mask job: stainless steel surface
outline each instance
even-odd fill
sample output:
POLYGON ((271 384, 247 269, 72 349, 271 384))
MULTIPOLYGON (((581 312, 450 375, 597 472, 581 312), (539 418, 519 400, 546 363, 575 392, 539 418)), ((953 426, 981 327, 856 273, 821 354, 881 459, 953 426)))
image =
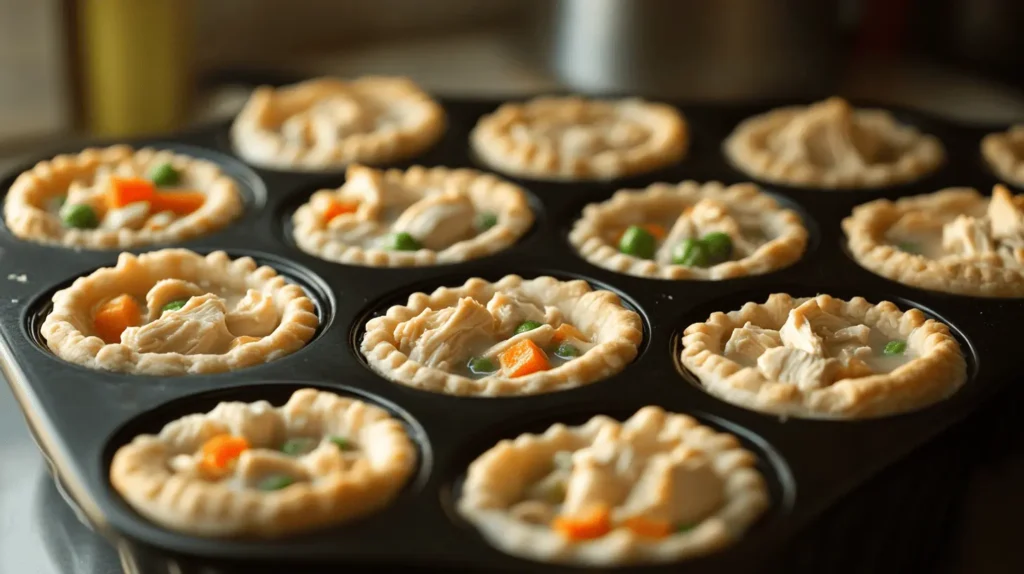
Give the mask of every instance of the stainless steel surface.
POLYGON ((558 0, 553 6, 551 63, 558 76, 575 89, 596 92, 635 92, 696 99, 730 99, 754 97, 817 95, 833 88, 842 49, 840 38, 840 2, 836 0, 724 0, 712 2, 704 0, 558 0))
POLYGON ((0 574, 118 574, 122 572, 118 555, 107 542, 78 521, 74 513, 58 492, 46 468, 46 464, 28 430, 19 408, 6 382, 0 377, 0 480, 0 574))

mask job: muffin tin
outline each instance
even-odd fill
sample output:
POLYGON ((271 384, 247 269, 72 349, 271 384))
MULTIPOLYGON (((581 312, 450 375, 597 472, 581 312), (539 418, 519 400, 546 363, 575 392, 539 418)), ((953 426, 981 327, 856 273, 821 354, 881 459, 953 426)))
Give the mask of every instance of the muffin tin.
MULTIPOLYGON (((129 142, 168 148, 216 161, 241 183, 247 206, 240 220, 214 234, 179 244, 202 253, 223 249, 232 257, 249 255, 306 288, 315 301, 322 325, 313 341, 296 353, 264 365, 226 374, 170 378, 104 373, 66 363, 48 351, 38 331, 54 292, 79 276, 116 262, 115 251, 78 251, 21 241, 0 226, 0 364, 63 491, 98 531, 115 542, 129 571, 210 572, 334 571, 339 567, 413 567, 483 571, 557 571, 559 567, 511 558, 490 547, 454 510, 466 465, 499 440, 561 422, 575 425, 600 412, 622 419, 651 403, 733 433, 758 456, 773 502, 762 520, 732 547, 685 563, 688 572, 751 572, 774 563, 812 523, 852 491, 938 436, 958 450, 947 431, 1012 381, 1015 371, 1012 329, 1024 320, 1024 307, 1016 300, 986 300, 922 291, 891 282, 862 269, 846 254, 839 222, 856 205, 876 198, 925 193, 949 186, 972 186, 987 191, 997 181, 979 155, 981 137, 1004 127, 968 128, 899 109, 897 117, 939 137, 947 148, 948 162, 937 172, 916 183, 875 191, 820 191, 764 185, 764 189, 801 214, 810 233, 809 249, 796 265, 766 275, 716 282, 655 280, 621 275, 589 264, 576 254, 566 237, 584 204, 605 200, 616 190, 687 179, 733 183, 751 180, 726 163, 719 146, 739 120, 789 102, 776 101, 745 105, 680 105, 691 127, 691 149, 682 163, 644 175, 606 183, 543 183, 507 177, 526 188, 537 217, 533 227, 516 245, 493 256, 457 264, 417 268, 368 268, 332 264, 301 252, 290 238, 290 215, 314 190, 341 185, 343 173, 302 174, 249 168, 231 156, 227 122, 162 139, 129 142), (363 398, 398 415, 419 447, 419 469, 397 500, 384 511, 354 523, 274 541, 200 539, 165 530, 136 515, 109 485, 107 473, 114 451, 137 434, 154 431, 181 415, 208 410, 221 400, 284 402, 293 389, 312 386, 363 398), (745 301, 762 301, 773 291, 808 297, 818 293, 892 301, 904 309, 914 306, 950 325, 968 361, 968 383, 949 400, 919 411, 881 419, 854 421, 785 420, 733 406, 706 394, 678 362, 682 329, 714 312, 738 309, 745 301), (644 319, 644 342, 635 361, 618 375, 580 388, 536 396, 497 399, 461 398, 420 391, 387 381, 372 372, 358 350, 364 322, 415 292, 456 285, 475 275, 493 281, 509 273, 586 280, 593 286, 614 291, 644 319)), ((469 152, 468 135, 478 117, 496 108, 501 101, 444 100, 450 126, 443 140, 427 153, 403 165, 485 168, 469 152)), ((933 463, 921 481, 950 480, 933 463)), ((12 172, 0 185, 6 190, 26 165, 12 172)), ((677 570, 679 564, 648 567, 651 572, 677 570)), ((131 250, 137 254, 164 246, 131 250)))

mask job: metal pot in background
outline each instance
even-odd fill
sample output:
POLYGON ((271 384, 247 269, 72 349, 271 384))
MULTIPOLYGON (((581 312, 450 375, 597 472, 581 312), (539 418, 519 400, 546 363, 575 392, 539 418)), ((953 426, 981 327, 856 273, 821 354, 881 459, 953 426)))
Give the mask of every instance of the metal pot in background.
POLYGON ((552 72, 574 90, 601 93, 643 93, 663 97, 709 100, 779 97, 821 97, 835 89, 846 47, 842 33, 842 0, 560 0, 545 3, 546 61, 552 72))

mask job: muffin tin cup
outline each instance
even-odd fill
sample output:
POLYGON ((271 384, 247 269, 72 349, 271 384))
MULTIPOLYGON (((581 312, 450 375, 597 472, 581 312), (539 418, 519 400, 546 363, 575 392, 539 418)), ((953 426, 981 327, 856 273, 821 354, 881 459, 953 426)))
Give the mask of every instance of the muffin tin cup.
MULTIPOLYGON (((1016 300, 987 300, 923 291, 886 280, 860 267, 845 253, 840 221, 856 205, 876 198, 930 192, 948 186, 972 186, 987 191, 996 180, 978 158, 980 137, 996 129, 965 128, 904 110, 898 116, 940 137, 947 149, 947 165, 922 181, 876 191, 826 191, 762 185, 764 190, 797 207, 810 233, 807 252, 795 265, 764 275, 715 282, 651 280, 619 274, 585 262, 566 238, 583 205, 608 199, 616 190, 689 179, 735 183, 752 180, 729 165, 719 146, 738 121, 788 101, 742 106, 682 106, 693 138, 688 156, 677 165, 614 182, 545 183, 504 176, 529 192, 537 217, 532 229, 515 245, 492 256, 456 264, 388 269, 334 264, 300 251, 290 237, 290 214, 316 189, 339 186, 344 173, 303 174, 250 168, 266 192, 264 201, 251 201, 241 219, 214 234, 180 244, 201 253, 224 249, 231 257, 250 255, 303 285, 316 300, 323 325, 314 340, 298 352, 266 364, 230 373, 169 378, 105 373, 66 363, 47 350, 37 331, 52 292, 78 276, 115 263, 117 252, 68 249, 22 241, 0 228, 0 364, 62 486, 96 529, 116 543, 125 560, 187 571, 209 567, 217 571, 332 571, 345 566, 406 566, 483 571, 558 571, 559 567, 512 558, 491 547, 453 509, 466 465, 498 440, 541 429, 554 421, 579 422, 599 413, 624 418, 648 403, 693 416, 718 429, 732 432, 758 455, 772 495, 772 507, 736 545, 685 563, 690 572, 748 572, 779 559, 815 520, 855 490, 965 418, 1016 378, 1010 329, 1024 319, 1024 307, 1016 300), (271 541, 202 539, 169 531, 136 515, 111 487, 107 478, 111 454, 141 429, 152 431, 187 411, 206 412, 212 398, 283 401, 282 389, 310 386, 358 396, 400 412, 421 452, 419 471, 390 507, 356 522, 271 541), (951 325, 968 360, 968 383, 949 399, 918 411, 884 418, 853 421, 781 419, 723 402, 703 391, 679 363, 681 331, 715 311, 732 311, 748 300, 762 302, 772 292, 891 300, 905 310, 913 305, 951 325), (644 341, 634 362, 612 377, 570 390, 515 398, 460 398, 418 390, 384 379, 372 371, 358 350, 365 321, 416 291, 460 285, 473 276, 495 280, 508 273, 584 280, 615 292, 644 319, 644 341)), ((487 169, 470 155, 467 136, 479 116, 498 107, 499 101, 445 101, 450 127, 440 143, 417 159, 399 164, 487 169)), ((130 142, 137 147, 197 146, 231 156, 227 122, 177 137, 130 142)), ((650 566, 651 571, 673 571, 681 565, 650 566)), ((5 190, 21 170, 0 182, 5 190)), ((131 249, 137 254, 167 246, 131 249)))

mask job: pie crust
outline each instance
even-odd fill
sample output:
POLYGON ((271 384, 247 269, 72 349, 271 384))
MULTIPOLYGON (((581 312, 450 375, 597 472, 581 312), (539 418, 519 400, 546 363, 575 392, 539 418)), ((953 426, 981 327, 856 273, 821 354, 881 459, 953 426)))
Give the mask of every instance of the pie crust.
POLYGON ((371 513, 390 504, 416 467, 417 453, 402 424, 380 408, 360 401, 313 389, 297 390, 285 405, 276 408, 265 400, 252 403, 222 402, 209 413, 188 415, 168 424, 156 435, 140 435, 116 452, 109 471, 112 485, 136 511, 155 523, 172 530, 205 537, 249 536, 264 538, 279 537, 324 526, 346 522, 371 513), (207 480, 191 459, 207 439, 226 434, 244 437, 252 446, 240 455, 229 480, 207 480), (326 440, 312 451, 296 459, 279 452, 276 445, 295 434, 322 436, 341 433, 352 439, 359 452, 346 454, 326 440), (275 469, 306 476, 311 480, 297 482, 281 490, 263 491, 249 486, 255 475, 275 469))
POLYGON ((539 97, 523 103, 507 103, 481 118, 471 134, 471 143, 476 154, 488 165, 507 174, 541 180, 608 180, 654 170, 680 161, 687 151, 688 139, 686 120, 675 108, 665 104, 649 102, 635 98, 616 100, 594 100, 572 95, 572 97, 539 97))
POLYGON ((409 78, 368 76, 349 81, 330 78, 318 78, 279 88, 261 86, 254 91, 232 126, 231 135, 236 152, 249 163, 272 169, 303 171, 320 171, 341 169, 352 163, 379 165, 413 157, 435 144, 445 132, 446 120, 443 108, 409 78))
MULTIPOLYGON (((718 182, 698 183, 694 181, 685 181, 676 185, 657 183, 642 190, 619 190, 607 201, 586 206, 569 236, 578 253, 594 265, 629 275, 665 279, 687 279, 718 280, 766 273, 794 264, 803 254, 807 244, 808 233, 795 211, 781 208, 772 197, 760 191, 755 185, 747 183, 725 186, 718 182), (704 199, 723 204, 731 213, 723 218, 733 222, 735 215, 748 220, 754 219, 768 236, 767 241, 758 245, 742 258, 706 267, 690 267, 665 261, 645 259, 621 252, 607 237, 607 231, 645 223, 652 219, 674 218, 704 199)), ((708 221, 708 230, 726 229, 722 221, 708 221)))
POLYGON ((586 566, 605 566, 678 561, 721 549, 742 536, 770 505, 766 482, 755 467, 756 457, 742 448, 734 436, 714 430, 685 415, 668 413, 655 406, 646 406, 622 423, 600 414, 579 427, 554 424, 541 435, 525 434, 498 443, 470 464, 458 506, 460 513, 480 530, 484 537, 499 550, 519 557, 541 561, 586 566), (622 504, 610 504, 612 517, 628 515, 640 508, 664 514, 689 515, 696 520, 688 530, 657 538, 641 536, 620 525, 597 539, 573 540, 544 524, 518 517, 514 506, 526 497, 529 485, 552 471, 553 458, 558 472, 556 453, 572 450, 572 468, 563 508, 603 499, 600 485, 624 470, 632 474, 638 465, 640 478, 624 477, 629 490, 622 504), (623 469, 600 464, 603 448, 613 446, 630 452, 623 469), (671 470, 663 475, 665 458, 672 460, 671 470))
POLYGON ((961 295, 1004 298, 1024 297, 1024 195, 1012 195, 1005 186, 996 184, 991 199, 970 188, 947 188, 934 193, 902 198, 895 201, 880 199, 856 207, 842 223, 852 256, 862 266, 879 275, 910 286, 961 295), (941 259, 899 250, 887 237, 904 217, 921 220, 915 223, 926 227, 941 226, 945 236, 947 230, 963 236, 954 251, 944 250, 941 259), (997 233, 992 226, 992 213, 998 217, 1000 227, 997 233), (976 223, 978 236, 967 236, 964 232, 974 233, 976 223), (970 229, 956 229, 964 224, 970 229))
POLYGON ((740 123, 724 143, 725 154, 736 167, 755 178, 777 184, 828 189, 875 188, 909 182, 936 170, 944 161, 944 148, 936 137, 921 133, 914 127, 900 123, 891 113, 880 109, 855 109, 843 99, 834 97, 812 105, 784 107, 747 119, 740 123))
MULTIPOLYGON (((785 416, 846 419, 883 416, 919 409, 947 398, 966 382, 966 363, 959 346, 946 325, 931 319, 915 308, 904 313, 889 301, 874 305, 859 297, 844 301, 825 295, 797 299, 785 294, 772 294, 764 304, 747 303, 738 311, 713 313, 706 322, 691 324, 684 332, 681 361, 699 380, 706 390, 720 399, 753 410, 785 416), (751 327, 775 330, 794 325, 812 329, 837 317, 855 326, 864 325, 889 338, 903 340, 910 357, 888 373, 856 372, 848 364, 817 380, 805 376, 794 382, 783 382, 765 374, 760 362, 753 366, 745 366, 726 356, 724 349, 736 330, 751 327)), ((786 342, 777 349, 792 349, 792 343, 786 342)))
POLYGON ((293 237, 300 249, 322 259, 345 264, 385 267, 420 266, 459 262, 494 254, 514 244, 532 225, 534 217, 523 189, 492 175, 468 169, 429 168, 414 166, 406 170, 392 169, 385 171, 354 165, 347 169, 345 185, 337 190, 319 190, 293 214, 293 237), (375 244, 400 221, 403 229, 408 228, 424 246, 414 251, 390 250, 375 244), (326 220, 323 207, 349 196, 363 200, 357 211, 326 220), (475 216, 485 212, 496 216, 496 224, 483 231, 474 228, 475 216), (404 207, 403 213, 396 221, 382 222, 381 217, 395 205, 404 207))
POLYGON ((985 159, 1000 178, 1016 186, 1024 186, 1024 124, 1013 126, 1005 132, 992 133, 984 137, 981 143, 981 150, 985 159))
MULTIPOLYGON (((583 280, 561 281, 546 276, 528 280, 516 275, 508 275, 493 283, 474 277, 459 287, 440 287, 431 294, 417 293, 410 296, 406 305, 393 305, 385 315, 372 319, 366 323, 361 349, 372 369, 391 381, 428 391, 454 395, 496 396, 532 395, 582 386, 616 374, 635 358, 643 336, 641 319, 636 313, 623 307, 619 297, 610 291, 594 290, 583 280), (460 312, 467 306, 487 305, 497 294, 520 299, 544 309, 545 316, 556 316, 590 336, 589 349, 577 357, 557 367, 516 377, 502 377, 502 371, 477 379, 450 372, 440 366, 450 362, 452 366, 468 358, 457 356, 466 350, 463 345, 452 342, 464 331, 447 324, 420 334, 418 338, 411 337, 406 322, 419 318, 422 313, 450 309, 460 312), (437 336, 442 346, 451 344, 449 356, 444 358, 436 351, 427 357, 439 361, 437 367, 409 358, 425 340, 424 335, 437 336)), ((488 329, 500 319, 493 317, 486 321, 488 329)))
POLYGON ((115 267, 99 269, 53 295, 53 308, 42 324, 41 332, 51 350, 64 360, 94 369, 129 373, 165 376, 224 372, 273 361, 298 350, 311 340, 319 324, 314 304, 299 285, 290 284, 271 267, 259 267, 250 256, 232 260, 222 250, 205 256, 183 249, 165 249, 136 256, 129 253, 120 254, 115 267), (124 293, 148 304, 149 323, 124 330, 120 343, 105 344, 93 327, 93 314, 100 304, 124 293), (170 289, 186 294, 193 290, 195 294, 178 312, 159 311, 163 301, 159 289, 170 289), (218 287, 224 294, 230 291, 241 301, 229 308, 222 298, 209 293, 218 287), (190 349, 213 349, 219 346, 229 349, 219 353, 203 352, 191 353, 190 349), (194 316, 200 316, 203 321, 194 322, 194 316))
POLYGON ((236 182, 212 162, 169 151, 144 148, 136 151, 124 144, 105 148, 89 148, 75 155, 59 155, 47 161, 41 161, 17 178, 7 193, 4 208, 5 221, 12 233, 19 238, 42 243, 95 249, 126 248, 183 241, 213 232, 226 226, 242 214, 243 204, 236 182), (58 215, 46 208, 48 203, 67 194, 72 183, 91 202, 101 201, 102 195, 95 189, 100 185, 93 181, 98 175, 105 178, 109 174, 127 177, 144 177, 153 167, 169 162, 175 167, 184 181, 191 183, 190 189, 205 194, 205 202, 192 213, 157 223, 157 217, 148 217, 143 228, 119 227, 86 229, 66 228, 58 215))

